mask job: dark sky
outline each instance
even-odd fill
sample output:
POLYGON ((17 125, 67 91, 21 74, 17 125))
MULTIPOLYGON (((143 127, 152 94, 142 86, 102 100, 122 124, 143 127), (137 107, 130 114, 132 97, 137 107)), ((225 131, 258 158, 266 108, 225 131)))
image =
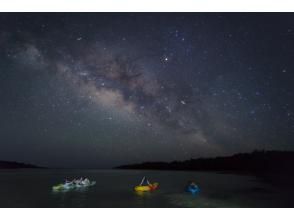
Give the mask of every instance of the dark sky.
POLYGON ((48 13, 0 13, 0 160, 13 160, 60 167, 109 167, 121 164, 139 162, 150 160, 182 160, 191 158, 224 155, 261 149, 294 150, 294 13, 288 13, 48 13))

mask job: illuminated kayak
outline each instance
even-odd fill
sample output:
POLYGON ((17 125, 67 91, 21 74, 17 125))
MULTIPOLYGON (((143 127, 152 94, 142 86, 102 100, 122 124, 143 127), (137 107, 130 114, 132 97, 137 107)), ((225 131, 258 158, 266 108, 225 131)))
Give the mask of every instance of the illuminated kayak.
POLYGON ((200 188, 196 185, 190 185, 186 187, 186 192, 188 192, 194 194, 198 194, 200 192, 200 188))
POLYGON ((63 184, 59 184, 52 187, 52 190, 55 191, 64 191, 80 188, 84 188, 95 185, 96 183, 96 181, 89 181, 85 182, 81 181, 82 182, 77 182, 71 181, 73 182, 68 182, 63 184))
POLYGON ((51 188, 55 191, 68 190, 75 188, 75 186, 71 181, 70 183, 60 184, 54 186, 51 188))
POLYGON ((92 181, 86 184, 75 184, 75 188, 79 188, 92 186, 96 184, 96 181, 92 181))
POLYGON ((153 191, 157 189, 159 185, 159 184, 155 182, 155 183, 150 184, 146 185, 139 185, 135 187, 134 188, 135 191, 138 192, 144 192, 153 191))
POLYGON ((144 192, 153 191, 157 189, 159 185, 156 181, 155 183, 150 183, 146 177, 144 176, 140 184, 139 185, 134 187, 134 190, 137 192, 144 192))

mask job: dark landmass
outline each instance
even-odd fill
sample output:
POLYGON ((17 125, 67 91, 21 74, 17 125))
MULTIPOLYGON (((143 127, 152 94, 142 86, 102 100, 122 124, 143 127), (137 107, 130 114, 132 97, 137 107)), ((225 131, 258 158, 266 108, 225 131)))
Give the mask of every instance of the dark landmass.
POLYGON ((263 174, 288 174, 293 172, 294 164, 294 151, 254 151, 251 153, 241 153, 230 156, 223 157, 207 158, 192 159, 184 161, 162 162, 146 162, 139 164, 123 165, 115 168, 119 169, 137 169, 160 170, 170 170, 205 171, 222 171, 238 173, 263 174))
POLYGON ((30 168, 45 168, 43 167, 42 167, 30 164, 20 163, 16 162, 4 161, 0 161, 0 169, 15 169, 30 168))

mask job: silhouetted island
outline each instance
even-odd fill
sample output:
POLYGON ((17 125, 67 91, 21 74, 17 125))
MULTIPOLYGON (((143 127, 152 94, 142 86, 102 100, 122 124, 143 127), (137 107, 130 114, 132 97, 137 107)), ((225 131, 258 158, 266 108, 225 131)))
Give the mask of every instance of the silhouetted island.
POLYGON ((203 171, 224 171, 240 173, 268 174, 292 173, 294 165, 294 151, 265 151, 254 151, 251 153, 240 153, 229 156, 210 158, 206 158, 192 159, 184 161, 162 162, 146 162, 139 164, 123 165, 115 168, 119 169, 137 169, 160 170, 180 170, 203 171))
POLYGON ((45 168, 43 167, 42 167, 30 164, 21 163, 17 162, 5 161, 0 161, 0 169, 15 169, 30 168, 45 168))

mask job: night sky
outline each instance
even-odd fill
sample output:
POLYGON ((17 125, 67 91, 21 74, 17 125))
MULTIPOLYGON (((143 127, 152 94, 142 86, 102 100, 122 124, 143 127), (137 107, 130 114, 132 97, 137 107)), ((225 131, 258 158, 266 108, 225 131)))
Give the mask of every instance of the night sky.
POLYGON ((241 152, 249 152, 257 149, 274 150, 294 150, 294 13, 72 13, 0 13, 0 160, 10 160, 26 162, 55 167, 111 167, 116 165, 148 161, 166 161, 225 155, 241 152))

